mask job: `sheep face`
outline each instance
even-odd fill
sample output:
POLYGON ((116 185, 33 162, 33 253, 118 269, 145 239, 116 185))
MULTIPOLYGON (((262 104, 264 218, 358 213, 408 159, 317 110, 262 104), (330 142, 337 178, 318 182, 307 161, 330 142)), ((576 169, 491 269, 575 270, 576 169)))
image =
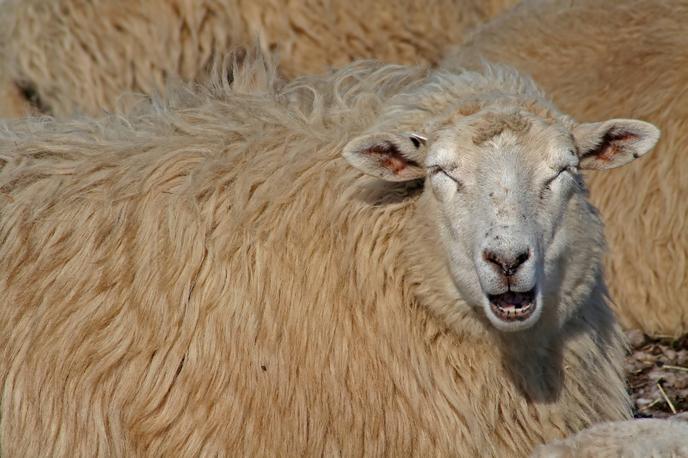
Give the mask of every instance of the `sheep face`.
POLYGON ((588 208, 579 169, 607 169, 625 164, 649 151, 657 141, 659 132, 652 124, 633 120, 616 120, 567 127, 561 122, 541 118, 531 113, 515 111, 482 111, 469 116, 449 117, 449 121, 434 123, 437 127, 426 135, 395 133, 375 133, 352 140, 344 149, 344 157, 354 166, 369 174, 390 181, 425 179, 425 190, 436 211, 432 212, 453 284, 464 301, 481 310, 495 327, 502 331, 521 331, 533 326, 539 319, 550 298, 560 296, 563 282, 572 285, 589 270, 589 266, 569 265, 570 253, 581 244, 588 243, 582 223, 581 208, 588 208))

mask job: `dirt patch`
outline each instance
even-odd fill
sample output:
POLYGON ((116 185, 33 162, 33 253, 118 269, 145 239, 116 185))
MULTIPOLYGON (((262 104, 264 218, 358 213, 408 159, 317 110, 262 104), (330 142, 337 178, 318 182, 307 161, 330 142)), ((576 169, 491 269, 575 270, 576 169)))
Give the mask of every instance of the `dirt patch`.
POLYGON ((677 339, 669 338, 649 338, 639 331, 628 331, 627 334, 632 348, 626 359, 625 366, 627 380, 633 403, 634 416, 638 418, 665 418, 677 413, 688 412, 688 334, 677 339))

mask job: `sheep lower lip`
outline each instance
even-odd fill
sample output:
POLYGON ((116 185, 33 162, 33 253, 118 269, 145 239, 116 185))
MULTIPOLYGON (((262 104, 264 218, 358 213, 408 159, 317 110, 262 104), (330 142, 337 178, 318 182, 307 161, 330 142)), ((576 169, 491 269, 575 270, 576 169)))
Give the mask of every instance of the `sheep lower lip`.
POLYGON ((488 295, 492 312, 500 319, 507 322, 524 321, 532 315, 536 308, 535 299, 535 287, 529 291, 525 292, 514 292, 510 291, 502 294, 494 295, 488 295))

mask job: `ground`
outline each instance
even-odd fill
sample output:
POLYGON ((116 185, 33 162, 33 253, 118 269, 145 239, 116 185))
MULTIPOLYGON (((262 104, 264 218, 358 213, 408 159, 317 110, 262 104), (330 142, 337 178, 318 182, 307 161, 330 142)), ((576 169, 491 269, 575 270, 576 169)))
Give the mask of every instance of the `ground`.
POLYGON ((688 334, 676 339, 668 337, 649 338, 639 331, 628 331, 627 335, 631 346, 625 365, 629 388, 633 401, 634 415, 639 418, 649 417, 662 418, 669 417, 675 413, 688 412, 688 334))

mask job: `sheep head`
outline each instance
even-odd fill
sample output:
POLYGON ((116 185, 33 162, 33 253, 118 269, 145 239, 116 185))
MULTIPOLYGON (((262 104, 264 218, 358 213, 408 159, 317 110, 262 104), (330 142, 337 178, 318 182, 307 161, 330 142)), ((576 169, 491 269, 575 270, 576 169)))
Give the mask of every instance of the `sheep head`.
POLYGON ((572 260, 579 247, 592 244, 603 247, 603 239, 595 213, 588 202, 580 170, 589 169, 601 170, 621 166, 647 153, 658 141, 659 131, 654 125, 638 120, 615 119, 599 123, 577 124, 567 118, 553 119, 514 107, 484 108, 468 115, 452 115, 424 124, 433 126, 431 130, 420 133, 396 132, 373 132, 354 139, 346 145, 342 156, 352 165, 367 174, 389 181, 425 180, 424 192, 435 210, 431 212, 451 279, 462 299, 482 312, 496 328, 502 331, 523 331, 537 323, 548 303, 575 288, 596 268, 594 259, 572 260))

